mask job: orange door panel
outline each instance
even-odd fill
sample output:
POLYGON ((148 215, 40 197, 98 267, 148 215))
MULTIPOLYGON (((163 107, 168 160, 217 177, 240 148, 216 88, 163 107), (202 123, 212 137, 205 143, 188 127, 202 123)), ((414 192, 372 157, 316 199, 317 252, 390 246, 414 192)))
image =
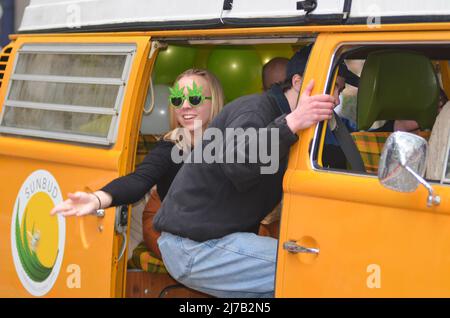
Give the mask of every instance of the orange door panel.
POLYGON ((0 297, 108 297, 122 295, 126 254, 118 260, 121 242, 115 231, 115 208, 106 209, 106 216, 102 218, 96 216, 72 217, 50 216, 49 212, 54 205, 66 199, 69 192, 82 191, 95 191, 113 179, 130 171, 134 158, 134 151, 137 140, 137 125, 143 104, 145 81, 148 76, 150 41, 148 36, 121 37, 115 36, 85 36, 75 35, 63 37, 17 37, 5 74, 0 93, 0 99, 3 103, 14 63, 15 54, 22 45, 40 43, 48 44, 61 43, 66 45, 111 44, 129 45, 135 48, 130 59, 129 71, 122 99, 115 140, 111 146, 102 146, 4 134, 0 135, 0 185, 0 290, 0 297))
MULTIPOLYGON (((428 192, 421 185, 414 193, 400 193, 384 188, 375 176, 369 176, 320 170, 312 167, 309 150, 317 127, 313 127, 301 133, 300 140, 291 151, 289 164, 284 181, 284 195, 278 254, 278 262, 276 280, 276 297, 450 297, 450 189, 448 185, 431 184, 442 200, 441 205, 430 208, 426 206, 428 192), (296 246, 301 246, 318 253, 292 253, 287 250, 296 246)), ((343 43, 359 43, 444 42, 450 43, 450 32, 391 32, 321 34, 318 38, 307 66, 305 82, 315 78, 315 94, 324 92, 331 61, 335 51, 343 43)))

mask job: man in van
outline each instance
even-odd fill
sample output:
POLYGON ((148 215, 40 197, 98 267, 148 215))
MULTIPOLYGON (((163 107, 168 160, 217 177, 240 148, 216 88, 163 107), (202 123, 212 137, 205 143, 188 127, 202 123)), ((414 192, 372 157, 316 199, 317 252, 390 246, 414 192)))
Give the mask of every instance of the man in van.
POLYGON ((265 64, 262 69, 262 76, 263 90, 268 91, 273 84, 284 81, 286 78, 286 70, 289 59, 282 57, 274 57, 265 64))
MULTIPOLYGON (((282 183, 290 148, 298 139, 297 132, 323 121, 331 118, 334 107, 339 103, 336 97, 328 95, 311 95, 314 84, 313 80, 306 84, 303 94, 299 97, 302 81, 302 74, 308 58, 310 48, 298 51, 287 64, 288 87, 283 88, 276 84, 268 92, 242 97, 228 104, 210 125, 208 129, 215 129, 224 133, 231 129, 252 130, 268 132, 267 141, 276 139, 274 143, 269 142, 271 149, 275 149, 278 161, 278 169, 272 173, 261 174, 264 165, 260 159, 255 162, 217 162, 185 163, 176 176, 154 220, 154 228, 162 233, 158 243, 165 265, 169 272, 176 280, 189 287, 217 297, 272 297, 274 293, 274 282, 277 247, 277 239, 256 235, 261 220, 280 202, 282 194, 282 183)), ((244 138, 246 151, 251 149, 252 138, 244 138)), ((204 137, 203 143, 205 147, 213 142, 204 137)), ((223 145, 226 149, 231 140, 225 140, 223 145)), ((190 156, 196 151, 197 145, 190 156)))

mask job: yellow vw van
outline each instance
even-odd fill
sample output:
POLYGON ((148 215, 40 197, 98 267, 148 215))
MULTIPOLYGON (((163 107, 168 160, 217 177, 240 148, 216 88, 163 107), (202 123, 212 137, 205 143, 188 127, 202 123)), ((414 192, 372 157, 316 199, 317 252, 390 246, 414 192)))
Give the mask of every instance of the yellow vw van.
POLYGON ((450 5, 447 0, 410 1, 366 0, 279 1, 211 0, 166 0, 163 5, 158 0, 32 0, 25 12, 19 34, 11 35, 11 43, 1 50, 0 61, 0 180, 0 297, 206 297, 177 284, 167 273, 162 262, 142 248, 140 226, 143 201, 134 205, 107 209, 104 217, 90 216, 77 218, 51 217, 48 212, 71 192, 79 190, 95 191, 113 179, 131 172, 160 136, 168 130, 167 88, 182 70, 192 67, 207 68, 217 75, 223 84, 227 100, 262 91, 261 70, 264 63, 276 56, 290 57, 299 47, 314 43, 303 81, 315 80, 314 93, 332 93, 339 66, 343 62, 360 77, 358 87, 347 86, 341 96, 341 104, 334 119, 301 132, 299 142, 292 148, 284 181, 284 191, 278 237, 279 241, 275 293, 276 297, 450 297, 450 215, 449 129, 445 126, 446 105, 440 110, 440 99, 450 95, 450 5), (390 135, 394 129, 376 130, 397 120, 410 120, 418 123, 420 137, 390 135), (352 131, 339 118, 346 118, 355 124, 352 131), (327 140, 327 131, 334 133, 334 140, 327 140))

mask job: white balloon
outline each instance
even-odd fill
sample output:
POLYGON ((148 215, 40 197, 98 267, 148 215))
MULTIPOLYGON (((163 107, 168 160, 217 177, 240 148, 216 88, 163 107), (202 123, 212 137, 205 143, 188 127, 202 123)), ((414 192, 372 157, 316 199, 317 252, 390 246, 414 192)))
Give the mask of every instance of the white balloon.
MULTIPOLYGON (((153 91, 155 96, 154 101, 154 107, 152 112, 148 115, 144 113, 143 116, 141 126, 141 133, 145 135, 159 135, 164 134, 170 130, 169 123, 169 86, 165 85, 154 85, 154 89, 153 91)), ((151 102, 151 94, 150 89, 146 99, 145 105, 145 109, 149 110, 151 102)))

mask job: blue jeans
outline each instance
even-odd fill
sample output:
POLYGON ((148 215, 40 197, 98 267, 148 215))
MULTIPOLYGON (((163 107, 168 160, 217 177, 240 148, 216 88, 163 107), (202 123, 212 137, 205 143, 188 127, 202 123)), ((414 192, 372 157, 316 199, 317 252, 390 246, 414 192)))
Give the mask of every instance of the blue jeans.
POLYGON ((200 243, 189 239, 163 232, 158 240, 158 244, 166 267, 173 278, 188 287, 217 297, 235 298, 252 297, 274 297, 274 284, 277 248, 277 240, 269 237, 261 236, 251 233, 234 233, 219 239, 214 239, 200 243))

